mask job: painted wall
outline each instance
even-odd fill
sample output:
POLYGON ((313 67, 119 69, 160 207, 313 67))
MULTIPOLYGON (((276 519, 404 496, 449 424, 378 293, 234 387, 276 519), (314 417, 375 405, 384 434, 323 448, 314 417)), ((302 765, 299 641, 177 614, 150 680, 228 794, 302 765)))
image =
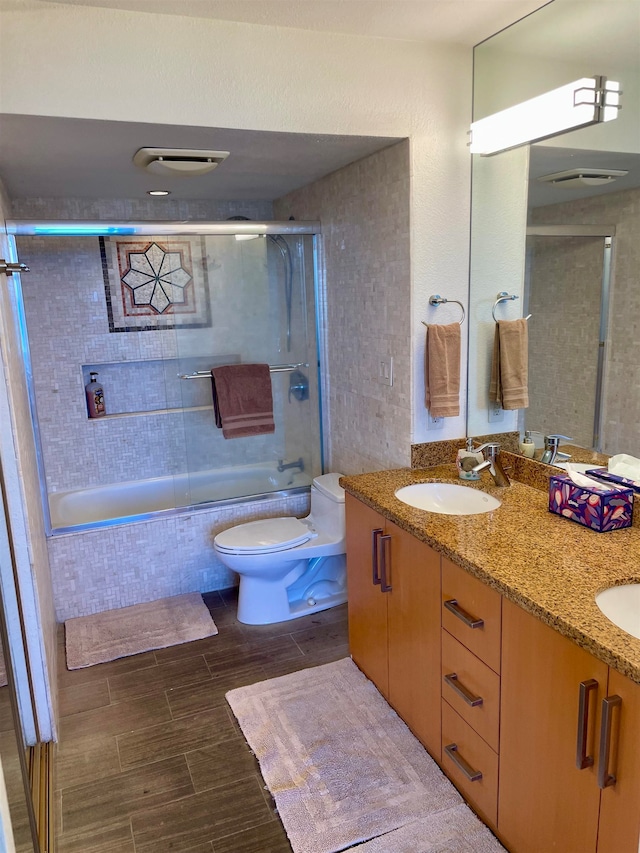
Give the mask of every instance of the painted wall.
MULTIPOLYGON (((435 437, 426 430, 427 415, 422 402, 424 382, 424 319, 435 320, 427 303, 432 292, 467 303, 467 271, 469 158, 465 143, 471 92, 471 53, 470 49, 204 20, 33 2, 3 14, 0 71, 2 82, 2 108, 4 112, 314 133, 359 134, 410 138, 411 213, 411 311, 406 331, 411 340, 412 420, 404 439, 405 445, 435 437), (31 46, 27 53, 20 48, 25 42, 31 46)), ((464 433, 464 412, 434 436, 439 439, 464 433)), ((368 335, 385 335, 383 325, 376 325, 368 335)), ((437 315, 438 323, 450 320, 442 308, 437 315)))

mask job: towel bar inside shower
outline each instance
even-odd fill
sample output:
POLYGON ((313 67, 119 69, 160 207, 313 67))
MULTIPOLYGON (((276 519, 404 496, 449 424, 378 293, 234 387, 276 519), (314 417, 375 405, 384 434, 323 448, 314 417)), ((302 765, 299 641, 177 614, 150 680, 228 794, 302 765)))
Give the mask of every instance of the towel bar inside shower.
MULTIPOLYGON (((269 369, 271 373, 289 373, 301 368, 309 368, 309 363, 297 363, 295 364, 289 364, 269 365, 269 369)), ((180 379, 186 380, 206 378, 211 378, 212 375, 210 370, 206 371, 197 371, 191 374, 186 374, 180 375, 180 379)))

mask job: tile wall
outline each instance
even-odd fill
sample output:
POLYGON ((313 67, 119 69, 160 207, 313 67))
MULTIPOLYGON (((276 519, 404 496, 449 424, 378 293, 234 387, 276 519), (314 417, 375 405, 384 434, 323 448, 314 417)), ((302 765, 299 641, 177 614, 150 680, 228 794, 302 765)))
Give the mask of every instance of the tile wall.
POLYGON ((410 162, 409 141, 404 141, 341 169, 275 202, 275 218, 321 219, 325 276, 325 314, 329 386, 324 390, 328 443, 328 469, 350 474, 409 465, 411 436, 410 247, 410 162), (392 388, 378 381, 378 358, 391 356, 394 360, 394 382, 392 388))

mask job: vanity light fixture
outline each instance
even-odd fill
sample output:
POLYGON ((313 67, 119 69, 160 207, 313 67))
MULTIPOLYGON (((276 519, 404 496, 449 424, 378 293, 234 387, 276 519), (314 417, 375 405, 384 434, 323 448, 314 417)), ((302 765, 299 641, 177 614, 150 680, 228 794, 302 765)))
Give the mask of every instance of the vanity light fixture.
POLYGON ((523 145, 536 142, 579 128, 615 119, 620 108, 620 88, 618 83, 601 76, 580 79, 472 123, 470 134, 470 152, 487 156, 523 145))

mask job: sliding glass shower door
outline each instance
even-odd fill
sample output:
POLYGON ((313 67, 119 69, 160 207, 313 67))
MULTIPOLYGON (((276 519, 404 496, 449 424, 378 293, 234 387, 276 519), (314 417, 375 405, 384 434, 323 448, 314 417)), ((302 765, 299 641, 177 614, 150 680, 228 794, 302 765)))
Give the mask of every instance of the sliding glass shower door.
MULTIPOLYGON (((175 326, 183 412, 185 489, 184 502, 189 505, 256 495, 308 485, 322 468, 315 305, 313 236, 277 234, 242 240, 233 235, 190 237, 191 249, 203 261, 194 278, 195 322, 175 326), (211 370, 217 366, 242 364, 269 364, 274 431, 226 439, 214 416, 211 370)), ((234 396, 241 401, 243 387, 233 387, 234 396)), ((220 399, 222 419, 227 414, 220 399)))

